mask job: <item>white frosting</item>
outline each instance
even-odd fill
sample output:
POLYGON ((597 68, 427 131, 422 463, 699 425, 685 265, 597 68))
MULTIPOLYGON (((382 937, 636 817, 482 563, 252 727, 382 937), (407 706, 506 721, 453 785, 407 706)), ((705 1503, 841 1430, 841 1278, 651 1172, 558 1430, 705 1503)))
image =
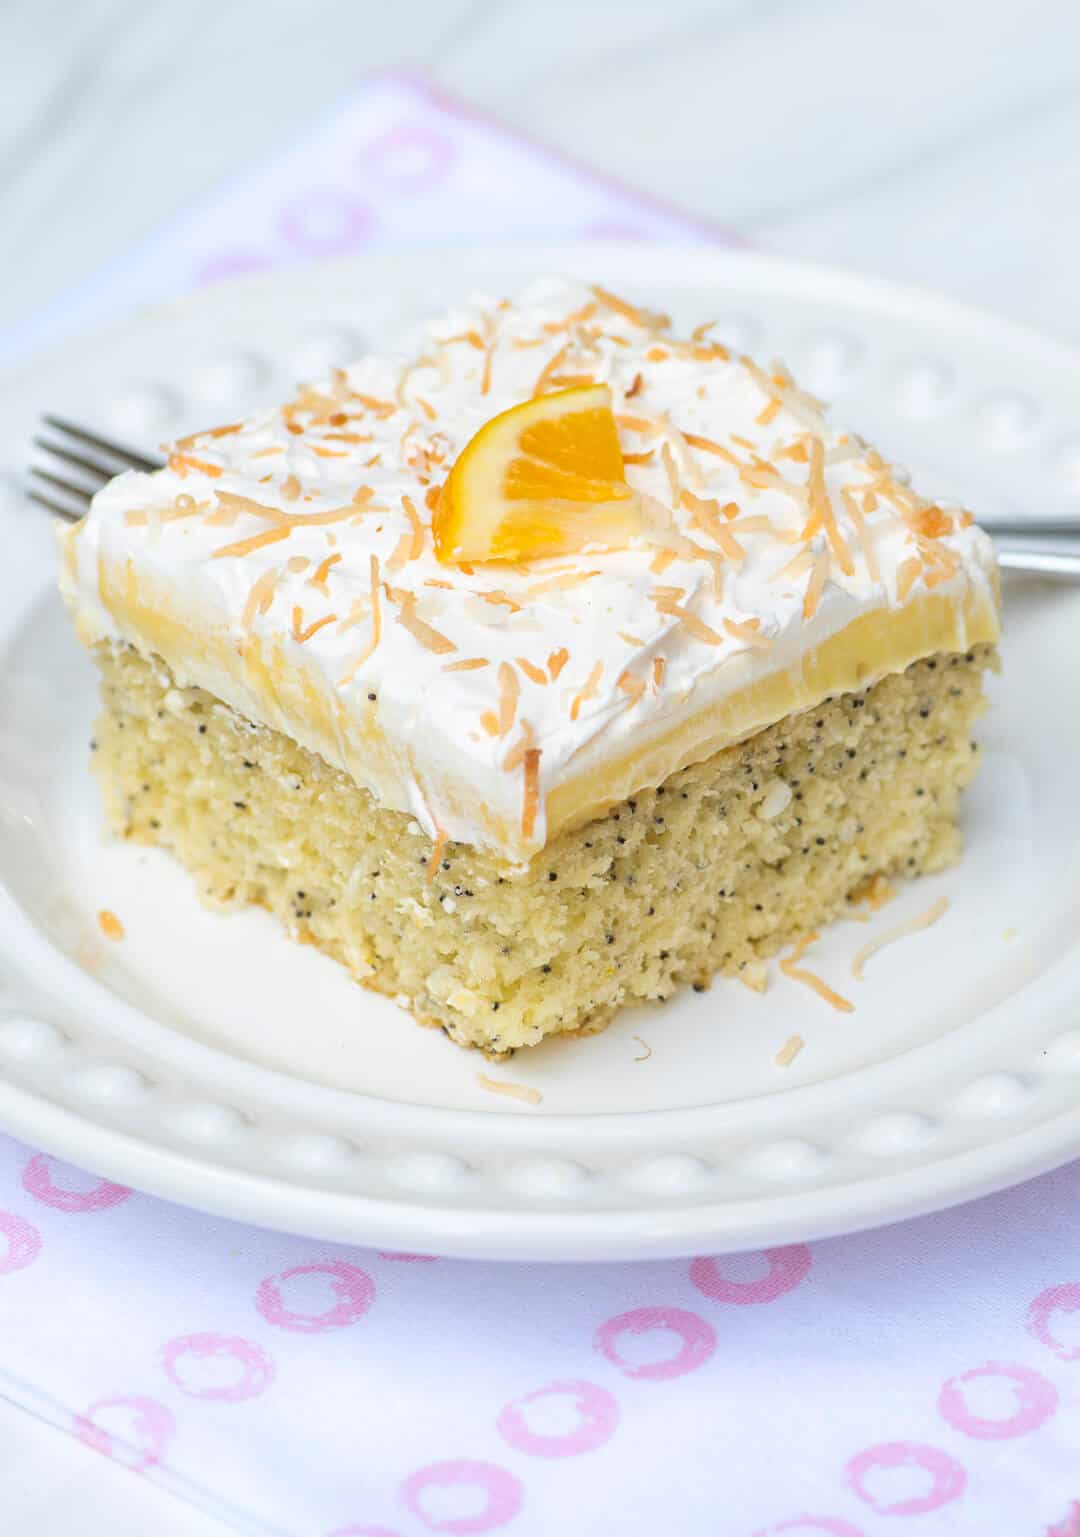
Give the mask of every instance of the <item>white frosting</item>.
MULTIPOLYGON (((253 637, 280 645, 285 667, 302 670, 336 722, 336 760, 386 806, 411 811, 427 832, 522 854, 520 834, 494 835, 481 802, 510 830, 520 829, 524 766, 502 767, 526 721, 539 752, 540 810, 530 848, 545 842, 544 797, 552 790, 668 732, 678 721, 783 668, 861 615, 924 597, 927 577, 960 604, 975 586, 993 603, 993 555, 987 536, 950 513, 951 529, 931 542, 953 569, 947 576, 926 555, 896 490, 870 498, 862 537, 841 490, 881 482, 859 441, 825 425, 808 397, 705 344, 679 344, 575 283, 539 282, 515 305, 480 299, 436 322, 395 356, 362 359, 326 388, 337 406, 267 412, 224 435, 187 440, 182 451, 220 474, 182 463, 152 475, 123 474, 101 492, 76 537, 64 586, 85 638, 117 637, 140 645, 139 627, 101 601, 101 573, 132 567, 139 589, 196 631, 242 649, 253 637), (624 453, 655 453, 650 463, 627 465, 627 479, 673 527, 716 556, 719 546, 675 499, 660 445, 668 444, 678 483, 698 499, 737 504, 739 517, 725 523, 745 554, 725 559, 722 596, 714 594, 714 567, 690 550, 654 574, 657 544, 519 566, 476 565, 471 576, 435 560, 425 493, 441 483, 459 451, 490 417, 530 397, 542 369, 569 342, 558 372, 609 383, 617 416, 649 419, 649 432, 619 424, 624 453), (243 510, 231 524, 209 521, 225 492, 301 517, 349 506, 360 487, 371 487, 370 507, 350 519, 312 524, 240 557, 214 553, 273 527, 267 517, 243 510), (846 574, 825 528, 799 544, 807 520, 807 462, 777 454, 810 431, 825 442, 827 498, 852 569, 846 574), (510 662, 520 687, 512 731, 491 736, 481 717, 498 709, 498 668, 510 662), (402 592, 416 594, 416 614, 456 648, 438 654, 399 621, 402 592), (345 683, 371 635, 370 570, 373 553, 381 570, 381 640, 345 683), (677 603, 722 639, 715 645, 656 604, 658 586, 683 589, 677 603), (423 524, 423 548, 416 559, 393 558, 412 528, 401 498, 409 496, 423 524), (756 454, 796 490, 754 487, 743 472, 756 454), (828 576, 812 617, 804 618, 813 560, 828 560, 828 576), (540 685, 516 659, 548 673, 548 658, 563 647, 570 655, 557 680, 540 685), (278 573, 268 608, 253 613, 252 586, 268 571, 278 573), (599 573, 575 586, 530 589, 573 568, 599 573), (725 448, 740 464, 685 441, 697 434, 725 448), (201 513, 176 518, 176 497, 193 498, 201 513), (594 691, 572 710, 597 662, 603 666, 594 691), (490 664, 472 671, 446 671, 447 665, 474 657, 490 664), (646 685, 637 697, 618 685, 627 670, 646 685), (310 578, 327 556, 338 556, 317 587, 310 578), (475 595, 494 591, 515 600, 519 610, 475 595), (330 614, 336 617, 301 641, 294 637, 330 614), (778 575, 806 549, 810 554, 787 575, 778 575), (655 658, 664 659, 662 682, 654 684, 655 658), (335 408, 349 421, 325 420, 335 408)), ((201 685, 241 712, 331 756, 333 749, 302 712, 267 698, 255 672, 239 677, 194 645, 168 660, 184 682, 201 685)))

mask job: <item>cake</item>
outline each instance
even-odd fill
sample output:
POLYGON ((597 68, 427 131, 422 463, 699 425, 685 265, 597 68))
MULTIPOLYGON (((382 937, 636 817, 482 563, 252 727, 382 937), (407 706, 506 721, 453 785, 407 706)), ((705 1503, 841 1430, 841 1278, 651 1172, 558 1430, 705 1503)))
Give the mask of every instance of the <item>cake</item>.
POLYGON ((706 323, 680 338, 665 319, 600 287, 550 279, 513 301, 477 299, 273 410, 179 440, 161 471, 118 476, 62 539, 61 586, 79 635, 100 664, 104 705, 93 753, 110 824, 121 836, 172 850, 214 905, 254 904, 453 1040, 498 1056, 556 1033, 595 1031, 622 1007, 725 975, 759 983, 764 958, 836 918, 874 878, 937 871, 958 854, 957 803, 978 762, 971 737, 1000 625, 993 548, 967 511, 919 496, 903 471, 827 418, 781 364, 761 365, 728 349, 706 323))

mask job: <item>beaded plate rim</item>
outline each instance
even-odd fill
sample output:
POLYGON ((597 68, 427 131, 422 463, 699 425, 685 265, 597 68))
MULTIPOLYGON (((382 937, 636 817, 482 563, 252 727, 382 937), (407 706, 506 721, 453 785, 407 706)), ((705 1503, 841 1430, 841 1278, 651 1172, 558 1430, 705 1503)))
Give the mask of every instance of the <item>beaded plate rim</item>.
MULTIPOLYGON (((125 1004, 55 951, 5 889, 0 892, 0 1123, 10 1132, 118 1182, 226 1216, 327 1239, 482 1258, 568 1260, 658 1257, 765 1247, 878 1225, 1000 1189, 1080 1154, 1080 957, 1075 952, 1025 989, 1023 1009, 1004 1003, 945 1050, 941 1038, 847 1076, 769 1097, 767 1118, 757 1102, 600 1115, 485 1113, 402 1104, 318 1088, 181 1037, 125 1004)), ((321 317, 291 344, 294 361, 306 347, 312 373, 351 343, 350 302, 359 293, 383 296, 381 325, 407 319, 417 294, 519 280, 537 271, 603 272, 617 286, 715 286, 751 334, 756 310, 774 295, 805 300, 819 334, 822 372, 842 367, 846 348, 871 346, 882 318, 911 327, 912 355, 897 378, 897 396, 910 419, 932 421, 941 401, 960 389, 950 348, 960 334, 993 364, 968 413, 1002 461, 1029 468, 1047 418, 1065 501, 1080 510, 1080 445, 1068 431, 1067 399, 1080 400, 1080 356, 1017 326, 935 296, 843 272, 737 251, 602 242, 561 247, 469 250, 439 251, 379 253, 223 284, 127 318, 96 337, 71 341, 0 381, 7 430, 0 460, 0 519, 20 513, 13 478, 35 409, 76 410, 97 379, 140 377, 143 391, 118 388, 109 427, 149 435, 176 410, 177 377, 192 366, 201 337, 225 338, 216 362, 204 363, 202 398, 253 385, 273 371, 265 355, 275 316, 321 317), (1010 357, 1037 360, 1046 377, 1046 399, 1035 402, 1008 387, 1010 357), (159 380, 143 361, 168 354, 176 371, 159 380), (819 328, 822 302, 842 318, 830 336, 819 328), (926 335, 940 338, 933 353, 918 350, 926 335)), ((47 538, 34 527, 1 586, 40 596, 48 568, 47 538)))

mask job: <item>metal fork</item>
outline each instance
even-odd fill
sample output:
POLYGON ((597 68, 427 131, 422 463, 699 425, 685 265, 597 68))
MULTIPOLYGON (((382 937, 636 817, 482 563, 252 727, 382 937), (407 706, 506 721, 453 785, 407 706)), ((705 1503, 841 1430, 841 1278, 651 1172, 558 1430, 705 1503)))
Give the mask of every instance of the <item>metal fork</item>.
MULTIPOLYGON (((122 470, 153 471, 163 467, 163 463, 60 417, 46 414, 41 420, 52 436, 36 436, 33 445, 65 471, 68 478, 34 464, 31 468, 30 499, 64 519, 74 522, 85 514, 95 493, 122 470), (81 472, 78 480, 69 478, 72 469, 81 472)), ((978 519, 981 526, 993 536, 1001 568, 1069 580, 1080 580, 1080 519, 1006 519, 991 516, 978 519)))
POLYGON ((153 471, 163 467, 164 460, 151 458, 61 417, 45 414, 41 420, 51 435, 34 437, 33 446, 46 456, 49 468, 31 464, 29 498, 67 521, 76 521, 86 513, 92 498, 108 481, 124 470, 153 471), (79 472, 76 478, 71 477, 72 470, 79 472), (62 467, 64 476, 55 472, 62 467))

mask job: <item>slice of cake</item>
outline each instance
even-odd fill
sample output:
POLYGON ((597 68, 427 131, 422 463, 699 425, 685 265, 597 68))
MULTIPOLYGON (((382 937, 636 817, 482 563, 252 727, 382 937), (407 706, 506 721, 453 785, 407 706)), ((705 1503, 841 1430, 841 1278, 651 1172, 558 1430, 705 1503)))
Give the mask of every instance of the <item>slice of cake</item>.
POLYGON ((993 550, 968 513, 927 501, 859 437, 836 430, 785 370, 730 353, 705 325, 678 339, 665 321, 598 287, 545 281, 517 301, 478 301, 439 320, 399 354, 363 360, 276 410, 179 441, 161 472, 119 476, 64 539, 61 584, 82 640, 94 649, 105 679, 96 758, 111 823, 123 836, 168 847, 191 869, 206 900, 268 907, 298 940, 316 945, 457 1041, 499 1054, 559 1032, 599 1029, 619 1007, 724 974, 756 975, 762 957, 833 918, 873 876, 934 871, 957 854, 956 804, 977 763, 970 734, 1000 626, 993 550))

